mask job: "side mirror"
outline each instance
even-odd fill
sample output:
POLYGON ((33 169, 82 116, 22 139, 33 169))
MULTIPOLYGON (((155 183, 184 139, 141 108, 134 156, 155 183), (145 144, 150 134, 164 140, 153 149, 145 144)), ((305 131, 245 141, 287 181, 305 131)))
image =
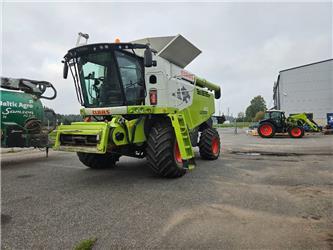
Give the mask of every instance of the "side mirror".
POLYGON ((219 99, 221 96, 221 90, 219 89, 214 91, 215 99, 219 99))
POLYGON ((66 79, 67 79, 68 73, 68 65, 66 61, 63 61, 64 65, 63 70, 63 78, 66 79))
POLYGON ((144 66, 147 67, 152 67, 153 65, 152 55, 152 51, 149 46, 145 49, 144 54, 144 66))

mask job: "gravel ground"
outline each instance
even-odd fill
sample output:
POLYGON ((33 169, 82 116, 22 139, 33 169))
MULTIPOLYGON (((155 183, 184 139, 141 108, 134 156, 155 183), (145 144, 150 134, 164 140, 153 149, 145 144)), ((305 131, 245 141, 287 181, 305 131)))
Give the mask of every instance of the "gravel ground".
POLYGON ((217 161, 202 161, 197 153, 197 167, 180 179, 162 179, 154 176, 144 160, 122 157, 117 168, 108 170, 93 170, 85 168, 78 160, 74 153, 52 152, 46 160, 44 153, 36 150, 26 150, 13 153, 1 152, 1 168, 2 206, 1 211, 2 249, 70 249, 81 240, 96 237, 97 241, 94 249, 225 249, 333 249, 333 193, 332 136, 314 135, 310 134, 299 140, 284 137, 271 139, 265 139, 246 135, 242 129, 236 136, 231 129, 220 129, 223 153, 217 161))

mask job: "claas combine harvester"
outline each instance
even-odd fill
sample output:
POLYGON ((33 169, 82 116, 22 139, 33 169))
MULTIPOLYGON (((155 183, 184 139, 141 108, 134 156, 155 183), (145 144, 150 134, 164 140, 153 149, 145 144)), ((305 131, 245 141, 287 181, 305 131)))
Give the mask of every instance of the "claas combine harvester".
POLYGON ((83 107, 80 112, 83 117, 83 121, 57 126, 54 150, 77 152, 80 162, 91 168, 112 168, 122 155, 140 158, 146 157, 152 170, 161 176, 173 178, 183 176, 187 171, 195 166, 193 147, 199 146, 200 155, 203 159, 212 160, 218 159, 220 152, 220 138, 218 133, 212 126, 212 116, 215 112, 214 99, 220 98, 221 92, 219 86, 185 71, 184 68, 202 52, 182 36, 154 37, 123 43, 118 40, 112 43, 87 44, 88 35, 80 33, 77 46, 69 50, 64 59, 64 79, 69 73, 73 76, 78 99, 83 107), (86 39, 86 44, 79 44, 80 36, 86 39))

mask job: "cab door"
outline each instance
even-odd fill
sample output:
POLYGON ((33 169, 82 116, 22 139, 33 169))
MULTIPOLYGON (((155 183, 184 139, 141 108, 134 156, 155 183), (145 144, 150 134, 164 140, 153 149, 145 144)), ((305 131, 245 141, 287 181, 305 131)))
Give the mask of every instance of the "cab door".
POLYGON ((272 112, 271 114, 271 118, 275 123, 278 130, 282 130, 284 126, 283 113, 281 112, 272 112))

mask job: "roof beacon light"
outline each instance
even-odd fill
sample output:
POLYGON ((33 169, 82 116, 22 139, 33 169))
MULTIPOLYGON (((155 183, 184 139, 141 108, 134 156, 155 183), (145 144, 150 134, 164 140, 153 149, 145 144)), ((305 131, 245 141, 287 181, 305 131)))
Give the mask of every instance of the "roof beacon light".
POLYGON ((77 47, 82 45, 86 45, 88 43, 89 35, 84 33, 79 32, 78 35, 76 46, 77 47), (86 40, 82 43, 80 43, 81 38, 83 38, 86 40))
POLYGON ((118 37, 116 37, 114 42, 116 43, 120 43, 120 38, 118 37))

